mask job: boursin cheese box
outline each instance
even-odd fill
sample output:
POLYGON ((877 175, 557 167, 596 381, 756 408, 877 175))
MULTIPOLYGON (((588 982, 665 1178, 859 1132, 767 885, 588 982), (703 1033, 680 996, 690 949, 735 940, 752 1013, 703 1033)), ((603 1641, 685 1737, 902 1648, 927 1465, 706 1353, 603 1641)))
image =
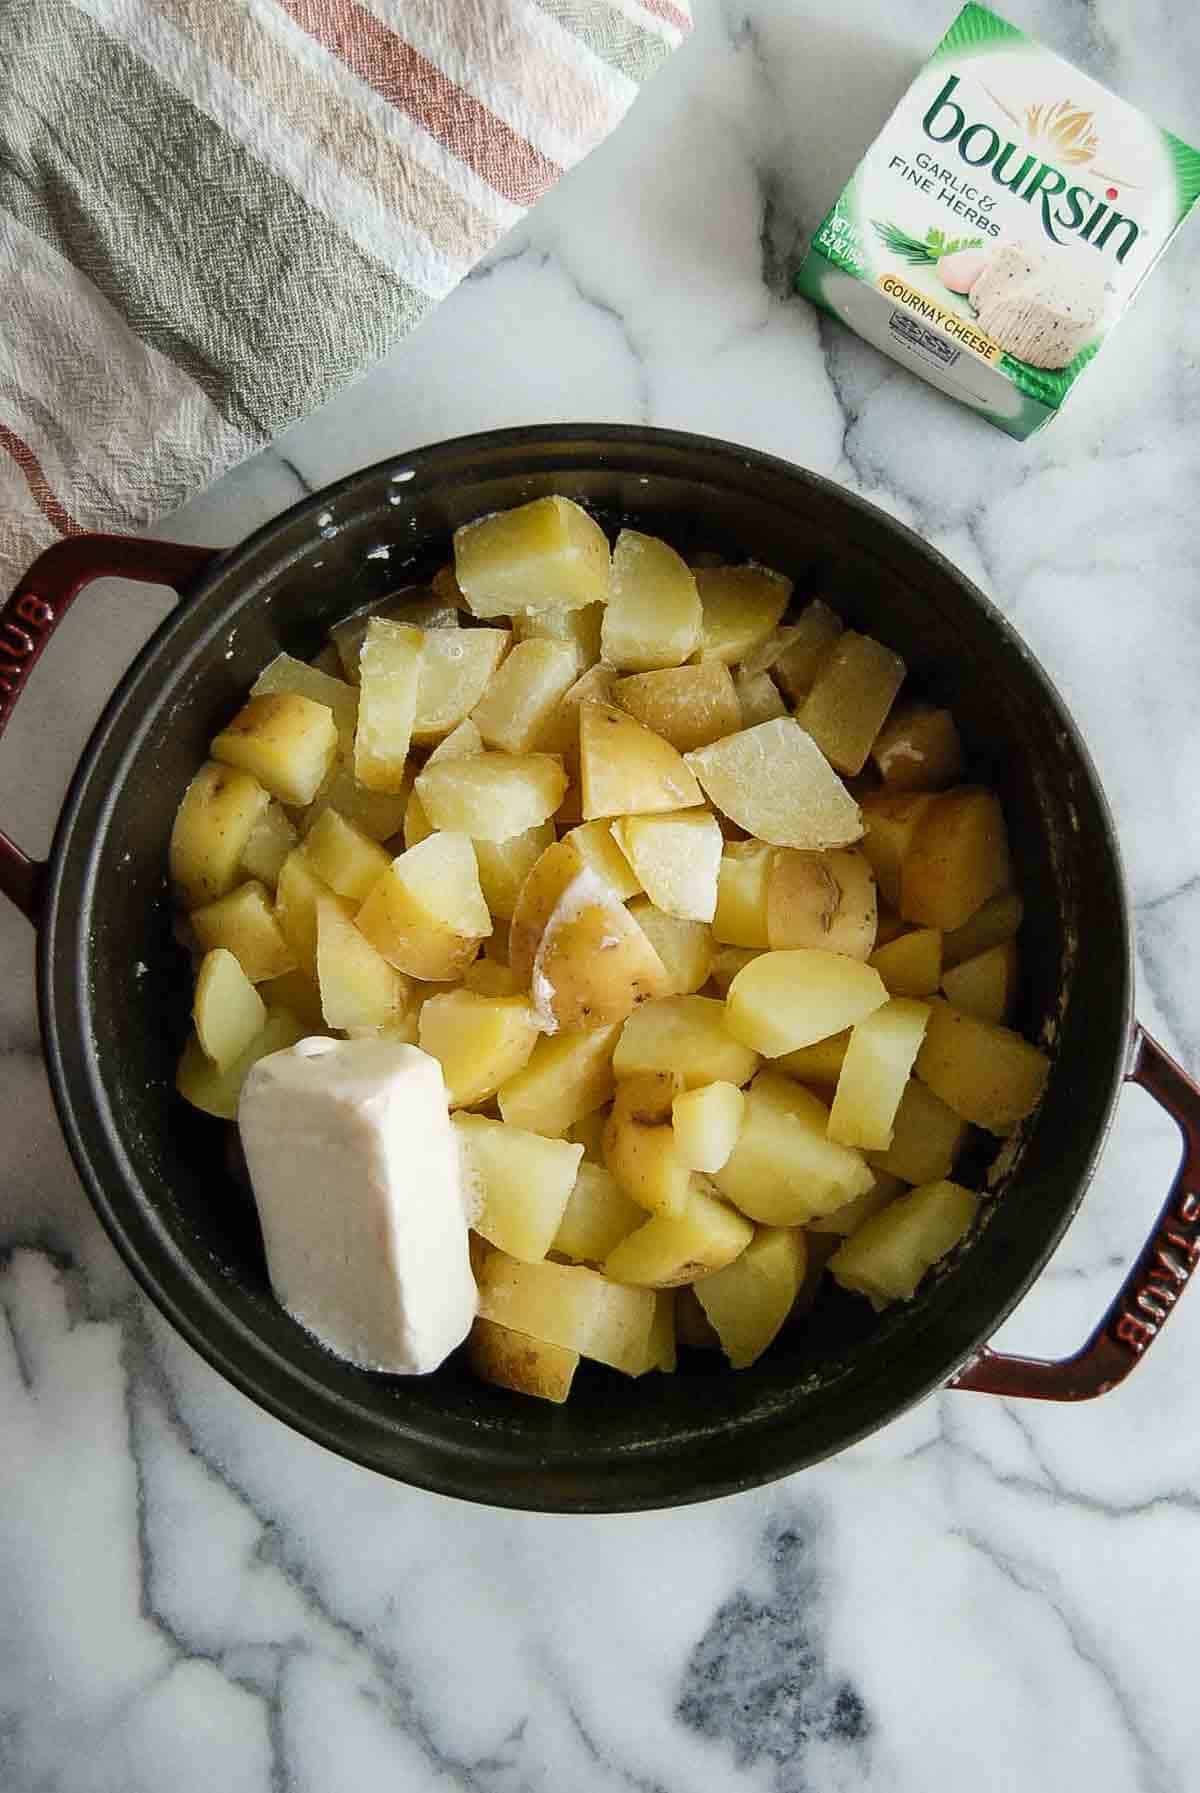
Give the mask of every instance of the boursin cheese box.
POLYGON ((1016 438, 1028 437, 1052 417, 1098 350, 1200 193, 1200 154, 987 9, 972 3, 963 9, 894 112, 817 232, 794 281, 797 289, 869 341, 1016 438))

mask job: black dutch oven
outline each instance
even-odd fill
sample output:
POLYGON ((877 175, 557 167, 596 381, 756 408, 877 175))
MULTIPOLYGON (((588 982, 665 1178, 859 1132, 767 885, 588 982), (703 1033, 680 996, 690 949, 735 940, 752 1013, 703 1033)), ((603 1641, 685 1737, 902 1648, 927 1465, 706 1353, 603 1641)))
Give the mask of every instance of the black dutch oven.
POLYGON ((1103 1393, 1126 1375, 1157 1335, 1200 1255, 1200 1092, 1132 1020, 1130 924, 1113 824, 1086 747, 1045 674, 995 609, 954 567, 877 508, 790 464, 710 439, 638 428, 582 426, 510 430, 449 442, 363 471, 307 500, 227 553, 102 535, 68 539, 42 555, 0 613, 0 729, 48 635, 87 582, 107 574, 173 586, 181 601, 123 678, 81 757, 44 867, 0 835, 0 886, 37 927, 40 1011, 47 1065, 62 1125, 85 1186, 113 1240, 145 1290, 203 1356, 266 1409, 334 1451, 406 1482, 477 1501, 553 1512, 652 1508, 730 1493, 808 1466, 870 1433, 940 1386, 1069 1401, 1103 1393), (605 520, 660 533, 679 548, 753 557, 784 571, 905 656, 915 687, 954 710, 978 774, 1001 790, 1026 903, 1023 1029, 1050 1042, 1054 1063, 1046 1094, 983 1221, 950 1270, 876 1321, 865 1304, 832 1290, 750 1370, 732 1374, 701 1353, 678 1374, 629 1381, 585 1364, 563 1409, 481 1386, 457 1358, 426 1379, 363 1374, 325 1354, 271 1299, 253 1206, 227 1171, 223 1126, 185 1108, 172 1087, 190 997, 173 935, 163 866, 174 810, 211 737, 278 650, 311 657, 338 619, 443 561, 458 523, 554 491, 579 499, 605 520), (1082 1200, 1125 1078, 1140 1081, 1179 1122, 1186 1151, 1153 1235, 1091 1340, 1061 1363, 1002 1356, 985 1343, 1039 1274, 1082 1200))

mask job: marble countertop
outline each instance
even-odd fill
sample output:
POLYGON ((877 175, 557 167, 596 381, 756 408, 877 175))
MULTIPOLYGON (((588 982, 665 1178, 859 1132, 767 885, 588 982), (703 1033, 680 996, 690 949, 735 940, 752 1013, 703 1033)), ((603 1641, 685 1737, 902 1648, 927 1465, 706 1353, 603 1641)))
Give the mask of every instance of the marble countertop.
MULTIPOLYGON (((1009 1793, 1024 1785, 1090 1793, 1176 1793, 1200 1776, 1200 1390, 1200 1295, 1188 1298, 1138 1373, 1107 1399, 1073 1409, 946 1393, 817 1471, 704 1508, 631 1518, 543 1518, 476 1509, 409 1491, 335 1459, 259 1411, 210 1371, 138 1295, 84 1200, 54 1122, 38 1047, 28 926, 0 911, 0 1786, 13 1793, 363 1793, 367 1789, 578 1792, 1009 1793)), ((313 487, 408 446, 491 426, 554 420, 633 420, 732 437, 827 473, 919 529, 989 591, 1049 668, 1091 743, 1115 809, 1137 912, 1140 1016, 1194 1073, 1200 1068, 1200 557, 1191 507, 1200 466, 1200 368, 1188 319, 1200 290, 1200 226, 1185 231, 1061 420, 1025 446, 991 431, 787 295, 784 271, 952 10, 950 2, 696 0, 697 31, 626 122, 386 364, 171 520, 164 534, 227 544, 313 487)), ((160 609, 143 589, 99 589, 51 646, 0 755, 5 825, 29 848, 44 847, 69 771, 104 698, 160 609)), ((1162 1198, 1176 1155, 1171 1127, 1133 1090, 1085 1206, 1044 1276, 999 1337, 1010 1348, 1058 1355, 1078 1345, 1101 1313, 1162 1198)), ((1172 0, 1025 0, 1020 21, 1194 142, 1200 17, 1172 0)))

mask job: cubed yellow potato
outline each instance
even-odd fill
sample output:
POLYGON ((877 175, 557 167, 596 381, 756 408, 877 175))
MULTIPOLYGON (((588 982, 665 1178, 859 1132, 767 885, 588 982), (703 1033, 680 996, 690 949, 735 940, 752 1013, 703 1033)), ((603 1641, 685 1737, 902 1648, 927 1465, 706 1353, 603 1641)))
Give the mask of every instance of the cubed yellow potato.
POLYGON ((513 639, 506 629, 423 629, 416 698, 411 737, 416 744, 438 741, 455 729, 480 703, 513 639))
POLYGON ((790 640, 773 665, 774 676, 793 704, 798 704, 807 696, 828 653, 843 632, 842 620, 822 601, 815 598, 803 609, 790 633, 790 640))
POLYGON ((463 833, 439 832, 396 858, 369 894, 358 913, 357 926, 385 958, 398 969, 422 980, 447 981, 458 975, 476 956, 480 942, 492 932, 492 924, 479 884, 477 864, 470 840, 463 833))
POLYGON ((601 644, 604 661, 618 669, 635 673, 680 666, 699 648, 701 636, 701 605, 694 574, 674 549, 655 537, 626 529, 619 534, 612 556, 610 595, 603 617, 601 644))
POLYGON ((696 1295, 733 1369, 746 1368, 754 1363, 774 1340, 795 1303, 807 1266, 807 1243, 802 1229, 757 1227, 749 1245, 733 1263, 696 1283, 696 1295))
POLYGON ((802 1083, 828 1087, 832 1091, 840 1076, 852 1030, 848 1029, 778 1057, 773 1062, 772 1068, 786 1073, 802 1083))
POLYGON ((963 775, 964 761, 960 739, 950 710, 922 703, 909 703, 896 707, 879 733, 872 749, 872 757, 886 788, 895 791, 935 791, 953 784, 963 775))
POLYGON ((573 1123, 567 1131, 566 1137, 583 1146, 586 1161, 603 1167, 603 1134, 607 1119, 607 1109, 603 1107, 593 1110, 573 1123))
POLYGON ((862 812, 865 828, 861 846, 875 873, 880 897, 893 911, 899 908, 901 888, 901 868, 910 848, 920 822, 934 800, 933 793, 893 794, 885 791, 868 793, 862 798, 862 812))
POLYGON ((281 867, 288 854, 297 843, 297 833, 283 807, 272 800, 261 814, 251 831, 241 855, 240 867, 247 877, 274 888, 281 867))
POLYGON ((637 674, 615 680, 611 688, 611 701, 677 749, 681 754, 706 745, 743 727, 742 711, 731 673, 723 662, 714 660, 637 674))
POLYGON ((356 927, 349 906, 330 894, 317 897, 316 969, 324 1023, 332 1029, 388 1029, 408 1013, 413 1003, 413 988, 407 977, 386 961, 356 927))
POLYGON ((169 873, 176 897, 187 909, 207 904, 229 892, 238 880, 240 866, 251 835, 269 807, 269 793, 251 774, 209 761, 193 777, 175 815, 169 849, 169 873))
POLYGON ((764 951, 769 945, 767 914, 767 896, 775 849, 759 840, 725 842, 718 877, 717 903, 712 925, 714 939, 723 944, 764 951))
POLYGON ((906 998, 892 998, 853 1026, 828 1121, 829 1137, 844 1144, 885 1152, 891 1143, 895 1116, 930 1018, 928 1005, 906 998))
POLYGON ((669 982, 668 994, 690 994, 696 992, 709 980, 713 955, 711 930, 706 924, 666 914, 644 895, 630 900, 629 912, 650 941, 666 970, 669 982))
POLYGON ((810 690, 797 711, 797 719, 837 771, 854 775, 862 770, 906 674, 905 661, 878 641, 852 630, 845 630, 828 650, 819 667, 810 690))
POLYGON ((492 1096, 527 1064, 540 1033, 528 999, 520 995, 487 996, 464 988, 431 996, 420 1006, 418 1044, 441 1063, 450 1108, 473 1107, 492 1096))
POLYGON ((575 1182, 552 1246, 553 1251, 576 1262, 601 1263, 620 1241, 645 1222, 645 1210, 625 1195, 610 1172, 601 1165, 584 1160, 579 1165, 575 1182))
POLYGON ((740 711, 740 728, 748 728, 763 722, 787 716, 789 712, 777 686, 768 672, 761 672, 749 677, 743 670, 738 676, 735 685, 740 711))
POLYGON ((943 941, 943 963, 946 968, 952 968, 996 946, 1016 937, 1022 921, 1023 903, 1018 893, 1012 890, 1006 890, 989 899, 962 927, 946 935, 943 941))
POLYGON ((776 1057, 841 1032, 864 1018, 887 1000, 887 992, 876 970, 859 960, 815 949, 796 949, 763 953, 749 963, 732 981, 726 1000, 726 1026, 735 1039, 767 1057, 776 1057))
POLYGON ((614 1073, 621 1080, 646 1072, 678 1072, 684 1088, 690 1089, 722 1080, 739 1086, 747 1082, 759 1066, 758 1054, 734 1037, 727 1025, 726 1005, 719 1000, 698 995, 678 995, 645 1004, 625 1022, 614 1056, 614 1073))
POLYGON ((435 832, 421 798, 414 788, 409 797, 405 810, 402 837, 405 849, 410 849, 418 845, 435 832))
POLYGON ((472 839, 499 842, 538 827, 554 814, 566 791, 567 779, 559 760, 550 754, 486 752, 425 766, 413 786, 432 828, 467 833, 472 839))
POLYGON ((773 845, 817 849, 853 844, 864 833, 860 809, 813 740, 794 719, 785 717, 757 724, 685 756, 685 761, 714 805, 750 834, 773 845))
POLYGON ((276 889, 275 917, 296 965, 312 980, 316 981, 317 904, 320 897, 331 893, 301 849, 297 847, 288 857, 280 871, 276 889))
POLYGON ((754 1230, 746 1218, 710 1192, 694 1177, 681 1212, 656 1214, 612 1249, 604 1263, 604 1274, 618 1284, 628 1284, 653 1289, 671 1288, 694 1282, 720 1270, 737 1259, 750 1243, 754 1230))
POLYGON ((646 1359, 641 1374, 656 1370, 670 1374, 677 1368, 675 1321, 674 1313, 676 1289, 670 1288, 657 1290, 655 1312, 651 1326, 646 1359))
POLYGON ((193 1005, 193 1016, 197 1038, 203 1051, 219 1071, 224 1071, 240 1057, 266 1024, 267 1008, 232 952, 218 946, 207 952, 199 967, 193 1005))
POLYGON ((877 925, 877 896, 875 878, 869 862, 857 847, 818 852, 776 848, 770 864, 766 897, 768 945, 773 949, 811 947, 866 960, 874 948, 877 925))
POLYGON ((998 799, 990 791, 966 786, 935 797, 922 816, 901 867, 900 913, 908 920, 950 932, 960 927, 990 898, 1008 887, 1012 875, 1005 822, 998 799))
POLYGON ((466 599, 455 589, 455 599, 451 602, 443 590, 440 594, 425 587, 413 587, 385 602, 355 613, 331 629, 330 638, 339 658, 342 676, 356 686, 360 677, 360 655, 368 624, 372 617, 419 628, 423 631, 438 629, 457 629, 460 625, 459 610, 467 610, 466 599))
POLYGON ((878 971, 891 995, 908 997, 921 997, 933 994, 938 989, 942 976, 943 936, 939 929, 917 928, 898 935, 885 945, 877 947, 870 957, 870 964, 878 971))
POLYGON ((365 833, 333 810, 327 810, 311 828, 305 838, 302 849, 316 874, 337 894, 354 902, 361 902, 374 884, 391 863, 391 855, 365 833))
POLYGON ((511 920, 520 891, 533 865, 555 838, 554 824, 548 820, 499 841, 477 839, 473 841, 478 865, 481 888, 490 913, 497 920, 511 920))
POLYGON ((1018 974, 1018 959, 1015 941, 1009 940, 959 964, 945 972, 942 986, 947 1000, 961 1012, 983 1021, 998 1023, 1006 1021, 1015 999, 1018 974))
POLYGON ((337 755, 338 735, 332 711, 326 706, 293 692, 251 697, 229 724, 212 740, 212 759, 251 774, 266 791, 287 805, 302 806, 310 803, 333 766, 337 755))
POLYGON ((225 896, 192 912, 191 920, 199 946, 205 951, 223 947, 234 955, 248 979, 255 984, 281 976, 297 965, 297 957, 284 935, 273 911, 266 886, 257 880, 248 880, 225 896))
POLYGON ((613 705, 589 701, 579 707, 581 789, 584 820, 636 813, 658 813, 695 807, 702 802, 700 787, 677 749, 613 705))
POLYGON ((339 757, 347 760, 352 757, 357 721, 359 694, 355 687, 342 678, 330 675, 285 653, 280 653, 268 664, 252 686, 250 697, 295 693, 331 709, 337 730, 339 757))
POLYGON ((397 790, 389 792, 369 790, 357 782, 352 765, 338 765, 315 799, 299 819, 301 833, 307 834, 325 812, 331 808, 377 842, 389 841, 401 830, 415 772, 413 764, 409 761, 397 790))
POLYGON ((290 1013, 269 1011, 264 1027, 239 1057, 221 1071, 205 1053, 195 1033, 191 1034, 185 1046, 177 1069, 176 1086, 180 1095, 194 1107, 223 1120, 236 1120, 241 1089, 251 1068, 260 1058, 293 1045, 304 1035, 304 1029, 290 1013))
POLYGON ((860 1153, 827 1137, 828 1109, 811 1091, 774 1070, 762 1070, 748 1088, 742 1127, 733 1153, 712 1179, 724 1196, 751 1218, 767 1225, 796 1226, 837 1210, 873 1186, 873 1172, 860 1153))
POLYGON ((878 1309, 895 1300, 911 1299, 926 1272, 947 1255, 965 1237, 978 1210, 978 1196, 953 1182, 939 1181, 906 1192, 861 1226, 829 1260, 829 1269, 841 1287, 866 1295, 878 1309))
POLYGON ((722 1168, 736 1145, 744 1116, 745 1098, 741 1089, 733 1083, 719 1081, 675 1095, 672 1107, 672 1122, 677 1153, 690 1170, 712 1174, 722 1168))
POLYGON ((604 603, 596 602, 581 608, 567 610, 554 606, 513 617, 513 632, 516 640, 547 639, 563 642, 574 649, 578 671, 582 673, 601 660, 601 631, 605 607, 604 603))
POLYGON ((949 1176, 969 1134, 969 1125, 914 1076, 907 1084, 894 1118, 891 1144, 885 1151, 869 1153, 869 1161, 878 1171, 898 1177, 908 1184, 917 1185, 940 1180, 949 1176))
POLYGON ((604 532, 579 505, 557 494, 488 516, 459 528, 454 535, 454 570, 457 583, 477 617, 516 615, 553 607, 573 609, 608 601, 610 576, 610 551, 604 532))
POLYGON ((405 769, 416 711, 424 635, 420 629, 374 617, 369 621, 360 656, 360 697, 354 759, 354 776, 359 784, 374 792, 397 793, 404 789, 405 769))
POLYGON ((612 1060, 620 1029, 616 1025, 585 1032, 557 1034, 539 1039, 526 1066, 502 1085, 498 1093, 499 1111, 506 1122, 551 1137, 562 1136, 609 1101, 614 1091, 612 1060))
POLYGON ((734 977, 761 949, 751 949, 714 943, 709 976, 711 981, 723 996, 727 994, 728 988, 734 977))
POLYGON ((839 1238, 849 1238, 873 1215, 880 1212, 908 1187, 900 1178, 881 1171, 876 1171, 871 1189, 832 1213, 817 1217, 806 1224, 808 1232, 815 1235, 833 1235, 839 1238))
POLYGON ((270 1011, 285 1011, 294 1017, 306 1034, 320 1034, 327 1029, 317 983, 297 967, 260 984, 260 992, 270 1011))
POLYGON ((611 887, 615 896, 622 902, 637 895, 642 887, 629 860, 615 840, 611 823, 603 818, 573 827, 565 837, 577 850, 582 864, 586 864, 611 887))
POLYGON ((716 659, 728 664, 738 663, 777 628, 793 590, 791 580, 762 566, 702 568, 695 575, 702 611, 701 659, 716 659))
POLYGON ((675 1290, 675 1315, 677 1344, 691 1349, 720 1350, 720 1340, 698 1300, 694 1286, 682 1285, 675 1290))
POLYGON ((517 979, 509 966, 495 963, 485 958, 479 958, 466 968, 462 975, 462 987, 485 996, 496 997, 521 995, 517 979))
POLYGON ((576 1179, 583 1148, 565 1141, 549 1139, 499 1121, 459 1111, 452 1116, 468 1184, 468 1197, 476 1208, 472 1224, 477 1232, 511 1257, 530 1263, 541 1261, 551 1247, 576 1179))
POLYGON ((738 670, 739 679, 752 680, 769 671, 799 639, 803 639, 806 630, 798 622, 779 627, 774 630, 743 657, 738 670))
POLYGON ((924 1041, 916 1062, 916 1075, 960 1117, 1000 1136, 1008 1136, 1033 1111, 1041 1097, 1049 1071, 1049 1061, 1045 1054, 1012 1030, 965 1015, 940 1000, 934 1000, 924 1041))
POLYGON ((471 715, 486 745, 514 754, 528 754, 538 743, 557 707, 579 676, 574 647, 567 643, 538 638, 518 643, 490 680, 486 691, 474 707, 471 715))
POLYGON ((536 1339, 478 1316, 473 1324, 467 1347, 471 1368, 482 1381, 504 1389, 561 1404, 567 1400, 580 1359, 577 1351, 536 1339))
POLYGON ((723 840, 715 818, 706 809, 658 815, 623 816, 612 823, 612 834, 653 904, 665 913, 687 920, 711 923, 716 913, 718 876, 722 857, 723 840))
POLYGON ((653 1290, 626 1287, 585 1266, 519 1262, 502 1251, 489 1253, 479 1274, 480 1314, 485 1318, 631 1374, 638 1373, 645 1361, 656 1309, 653 1290))
POLYGON ((673 1072, 646 1072, 618 1082, 603 1138, 604 1162, 623 1191, 641 1207, 655 1214, 677 1214, 683 1211, 691 1185, 691 1173, 677 1153, 671 1122, 672 1100, 679 1087, 679 1077, 673 1072))
MULTIPOLYGON (((617 678, 615 669, 598 662, 586 670, 566 692, 557 706, 549 715, 536 741, 538 751, 560 755, 569 771, 574 775, 578 773, 580 746, 580 708, 585 703, 594 701, 605 703, 612 701, 617 678)), ((582 819, 577 814, 573 819, 582 819)))

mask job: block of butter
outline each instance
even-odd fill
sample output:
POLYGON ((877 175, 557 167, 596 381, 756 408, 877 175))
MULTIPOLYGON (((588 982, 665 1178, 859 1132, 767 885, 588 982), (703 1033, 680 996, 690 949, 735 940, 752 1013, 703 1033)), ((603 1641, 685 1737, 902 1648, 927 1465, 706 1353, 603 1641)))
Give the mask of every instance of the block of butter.
POLYGON ((1016 438, 1028 437, 1054 416, 1200 194, 1200 153, 990 11, 968 3, 923 67, 820 226, 795 277, 795 288, 882 350, 1016 438))

